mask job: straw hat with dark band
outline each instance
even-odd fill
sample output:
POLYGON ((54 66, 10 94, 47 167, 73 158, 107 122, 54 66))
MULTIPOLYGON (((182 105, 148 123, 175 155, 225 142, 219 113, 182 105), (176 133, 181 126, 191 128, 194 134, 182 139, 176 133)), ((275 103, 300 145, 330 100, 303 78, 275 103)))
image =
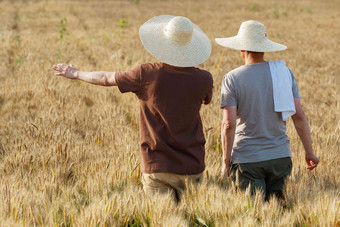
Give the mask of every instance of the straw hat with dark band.
POLYGON ((186 17, 166 15, 163 15, 152 18, 146 22, 140 27, 139 32, 140 38, 144 46, 149 53, 162 62, 175 66, 182 67, 190 67, 198 65, 206 61, 209 57, 211 53, 211 43, 209 39, 198 26, 194 24, 186 17))
POLYGON ((242 23, 239 29, 237 36, 232 37, 228 38, 215 38, 216 43, 222 46, 237 50, 243 50, 257 52, 272 52, 284 50, 288 47, 272 41, 267 38, 265 26, 261 23, 256 21, 250 20, 251 21, 246 21, 242 23))

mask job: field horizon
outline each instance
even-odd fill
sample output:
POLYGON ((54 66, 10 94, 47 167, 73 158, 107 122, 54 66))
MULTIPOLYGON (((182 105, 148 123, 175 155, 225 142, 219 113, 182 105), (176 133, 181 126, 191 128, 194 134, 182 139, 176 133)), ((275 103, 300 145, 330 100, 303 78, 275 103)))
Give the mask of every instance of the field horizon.
POLYGON ((0 201, 0 226, 336 226, 340 226, 340 124, 339 120, 340 106, 339 88, 340 68, 340 2, 336 0, 316 0, 286 1, 266 0, 250 1, 197 0, 177 1, 164 0, 78 1, 55 0, 39 1, 0 1, 0 201), (198 66, 212 73, 214 80, 213 98, 211 104, 202 107, 201 113, 206 141, 206 166, 204 182, 196 188, 191 185, 178 206, 168 197, 144 195, 141 182, 139 135, 139 103, 134 94, 121 94, 116 87, 104 87, 91 85, 83 82, 55 76, 51 65, 59 63, 73 63, 80 71, 124 71, 138 64, 157 61, 143 47, 139 39, 138 29, 149 18, 163 14, 187 16, 206 33, 212 42, 212 55, 206 62, 198 66), (310 125, 314 150, 321 162, 317 168, 309 173, 304 158, 304 150, 291 120, 286 123, 293 157, 293 169, 286 186, 287 208, 283 209, 275 198, 263 203, 263 196, 259 193, 252 197, 248 191, 243 192, 237 191, 232 183, 220 178, 221 161, 220 126, 222 115, 220 108, 220 91, 222 78, 229 71, 243 64, 238 52, 216 45, 214 38, 236 35, 240 24, 246 20, 257 20, 265 25, 269 39, 288 46, 288 50, 265 54, 265 60, 284 60, 295 75, 302 98, 302 104, 310 125))

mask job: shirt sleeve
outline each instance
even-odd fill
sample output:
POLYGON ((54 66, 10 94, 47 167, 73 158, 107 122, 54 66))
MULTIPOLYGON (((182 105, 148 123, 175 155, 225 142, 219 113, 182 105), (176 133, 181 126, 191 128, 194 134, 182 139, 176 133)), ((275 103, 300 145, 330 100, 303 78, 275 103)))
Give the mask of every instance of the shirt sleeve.
POLYGON ((228 74, 223 78, 222 82, 221 91, 221 108, 225 107, 226 106, 237 106, 235 82, 232 77, 231 74, 228 74))
POLYGON ((290 69, 289 69, 292 79, 292 87, 293 97, 295 98, 299 98, 301 97, 299 92, 297 83, 295 78, 294 75, 290 69))
POLYGON ((140 91, 142 82, 141 69, 141 65, 139 65, 127 71, 119 72, 118 71, 115 75, 116 82, 121 93, 130 92, 138 93, 140 91))
POLYGON ((213 89, 213 79, 211 74, 209 72, 209 83, 208 90, 206 96, 203 101, 204 105, 205 103, 206 105, 210 103, 212 99, 213 89))

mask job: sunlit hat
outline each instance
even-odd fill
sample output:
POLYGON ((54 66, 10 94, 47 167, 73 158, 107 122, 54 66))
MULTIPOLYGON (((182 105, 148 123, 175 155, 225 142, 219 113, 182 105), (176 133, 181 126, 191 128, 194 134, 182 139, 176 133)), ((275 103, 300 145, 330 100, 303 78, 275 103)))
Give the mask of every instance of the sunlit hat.
POLYGON ((182 67, 190 67, 198 65, 206 61, 209 57, 211 53, 211 43, 209 39, 198 26, 194 24, 186 17, 166 15, 160 15, 162 16, 153 17, 142 25, 139 30, 140 38, 144 46, 149 53, 162 62, 175 66, 182 67))
POLYGON ((242 23, 239 29, 237 36, 232 37, 228 38, 215 38, 216 43, 222 46, 237 50, 243 50, 257 52, 272 52, 285 50, 287 48, 286 46, 272 41, 267 38, 265 26, 261 23, 256 21, 250 20, 251 21, 246 21, 242 23))

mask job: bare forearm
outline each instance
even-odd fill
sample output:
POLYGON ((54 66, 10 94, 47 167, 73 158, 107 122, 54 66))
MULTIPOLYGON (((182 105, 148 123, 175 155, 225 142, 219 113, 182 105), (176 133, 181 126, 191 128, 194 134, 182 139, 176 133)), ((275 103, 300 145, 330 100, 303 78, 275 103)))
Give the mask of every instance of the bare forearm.
POLYGON ((296 114, 292 116, 293 121, 297 132, 303 144, 305 151, 305 159, 309 170, 312 170, 317 167, 319 161, 318 157, 314 154, 313 147, 312 149, 311 135, 308 122, 303 110, 300 102, 300 98, 294 98, 294 102, 296 111, 296 114))
POLYGON ((235 126, 229 127, 225 125, 223 125, 222 128, 222 138, 221 138, 223 154, 223 161, 225 165, 230 164, 231 160, 231 153, 233 145, 235 134, 235 126))
POLYGON ((313 154, 313 152, 311 136, 309 125, 307 120, 305 116, 301 116, 303 117, 293 117, 293 121, 297 132, 303 144, 306 154, 313 154))
POLYGON ((86 82, 97 85, 108 86, 115 86, 117 85, 115 75, 117 74, 114 72, 109 72, 101 71, 93 72, 77 71, 76 67, 71 64, 68 65, 64 64, 56 64, 58 65, 53 65, 52 69, 53 69, 59 72, 54 75, 61 76, 63 76, 70 79, 79 79, 86 82))
POLYGON ((102 71, 92 72, 78 71, 74 73, 76 78, 89 83, 97 85, 106 86, 115 86, 117 85, 115 79, 115 72, 108 72, 102 71))

